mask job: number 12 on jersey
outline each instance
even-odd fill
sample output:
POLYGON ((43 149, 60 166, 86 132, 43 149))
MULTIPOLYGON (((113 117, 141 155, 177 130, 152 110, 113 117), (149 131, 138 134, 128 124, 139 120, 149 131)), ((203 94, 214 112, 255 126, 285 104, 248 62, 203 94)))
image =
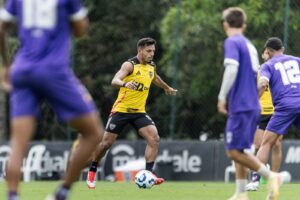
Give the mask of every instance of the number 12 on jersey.
POLYGON ((282 81, 284 85, 294 84, 296 83, 300 83, 300 74, 299 65, 297 61, 295 60, 290 60, 283 63, 281 63, 279 62, 275 64, 275 69, 280 71, 282 81))

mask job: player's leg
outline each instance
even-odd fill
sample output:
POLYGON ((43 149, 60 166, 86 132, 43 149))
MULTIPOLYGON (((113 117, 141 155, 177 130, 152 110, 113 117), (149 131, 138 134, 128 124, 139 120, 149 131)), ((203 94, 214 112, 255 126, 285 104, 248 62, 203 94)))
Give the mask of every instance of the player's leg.
POLYGON ((280 180, 284 178, 283 175, 271 172, 259 159, 250 154, 245 153, 243 150, 251 147, 251 145, 256 127, 256 121, 258 114, 254 111, 250 111, 248 112, 243 112, 234 114, 229 116, 226 127, 226 138, 227 154, 229 158, 242 165, 252 170, 257 172, 266 179, 268 180, 270 186, 269 189, 269 196, 274 197, 275 200, 279 194, 280 180))
MULTIPOLYGON (((146 169, 147 170, 153 172, 153 168, 155 161, 157 157, 158 151, 159 142, 160 138, 158 134, 158 132, 156 126, 152 125, 149 125, 145 127, 139 129, 139 134, 145 139, 147 143, 145 151, 146 169)), ((155 176, 155 185, 158 185, 164 182, 165 181, 163 178, 159 178, 155 176)))
POLYGON ((259 128, 258 128, 255 133, 254 139, 255 153, 254 151, 255 156, 258 151, 260 147, 262 140, 264 132, 264 130, 259 128))
POLYGON ((81 133, 81 137, 79 139, 79 144, 77 148, 69 162, 69 166, 64 179, 63 185, 70 188, 75 181, 77 181, 80 175, 81 171, 86 165, 90 156, 95 149, 97 144, 99 144, 102 138, 103 134, 102 122, 99 119, 98 115, 95 113, 90 113, 72 120, 70 121, 70 125, 79 132, 81 133))
POLYGON ((21 73, 16 75, 16 73, 12 75, 14 88, 11 94, 10 99, 10 103, 11 131, 10 129, 11 135, 10 142, 11 148, 11 152, 8 159, 8 164, 6 169, 8 189, 8 199, 11 200, 17 198, 18 187, 21 176, 21 169, 23 161, 24 156, 27 151, 28 144, 32 137, 35 128, 36 118, 39 113, 38 109, 39 105, 39 99, 35 92, 27 86, 27 82, 23 82, 23 80, 26 80, 21 73), (21 89, 15 84, 22 85, 21 89))
POLYGON ((62 185, 58 189, 55 195, 56 200, 63 200, 67 199, 68 193, 74 182, 78 180, 82 169, 87 165, 88 160, 102 139, 104 131, 102 122, 99 116, 92 98, 88 92, 70 70, 61 70, 61 66, 51 66, 44 71, 34 72, 33 76, 36 76, 36 82, 37 88, 48 102, 58 116, 60 120, 69 122, 72 127, 78 131, 81 135, 79 139, 79 144, 77 148, 69 161, 69 165, 65 174, 62 185))
POLYGON ((229 198, 229 200, 248 200, 248 195, 247 195, 245 187, 247 183, 247 168, 246 168, 242 165, 236 162, 235 161, 236 175, 236 191, 233 197, 229 198))
MULTIPOLYGON (((156 127, 155 124, 151 118, 146 114, 137 114, 137 116, 136 120, 134 120, 133 124, 138 131, 141 136, 145 139, 147 143, 145 151, 145 161, 146 159, 145 167, 146 165, 146 170, 153 172, 153 170, 154 164, 158 154, 158 150, 160 138, 156 127)), ((164 182, 164 178, 159 178, 155 176, 155 183, 156 185, 160 184, 164 182)))
POLYGON ((262 163, 267 164, 270 153, 270 151, 273 147, 280 136, 274 132, 273 132, 266 130, 263 139, 262 144, 259 150, 256 155, 257 157, 262 163))
POLYGON ((154 163, 156 159, 158 153, 158 149, 160 137, 159 137, 157 129, 152 119, 146 114, 141 113, 137 113, 136 115, 135 113, 135 119, 132 124, 138 131, 139 135, 143 137, 146 141, 147 143, 145 151, 146 169, 147 170, 152 172, 153 170, 154 163))
MULTIPOLYGON (((264 135, 263 139, 262 144, 257 154, 257 158, 263 163, 266 164, 268 160, 270 151, 280 136, 286 133, 289 127, 295 120, 297 115, 293 113, 287 113, 275 112, 269 122, 265 132, 264 135)), ((277 199, 279 195, 279 189, 282 182, 288 179, 287 174, 283 173, 277 174, 279 173, 272 173, 272 176, 269 177, 268 184, 268 192, 269 190, 268 198, 273 199, 277 199)))
POLYGON ((277 172, 279 172, 281 164, 282 158, 282 136, 280 136, 277 140, 275 144, 272 149, 272 168, 271 166, 272 171, 277 172))
POLYGON ((118 134, 120 134, 126 124, 129 122, 130 118, 130 114, 126 113, 121 113, 117 112, 111 114, 107 122, 105 129, 105 133, 103 138, 100 144, 98 144, 93 154, 92 155, 92 162, 91 162, 86 182, 88 187, 88 188, 93 189, 96 187, 96 179, 97 169, 100 161, 105 155, 107 151, 113 144, 117 138, 118 134))
POLYGON ((145 151, 146 166, 146 170, 153 171, 154 162, 155 162, 158 153, 158 149, 160 137, 159 137, 157 129, 155 125, 149 125, 145 127, 139 129, 139 134, 145 139, 147 143, 145 151))
MULTIPOLYGON (((272 115, 261 115, 259 119, 258 129, 256 131, 254 139, 255 151, 254 155, 255 154, 256 155, 261 145, 262 139, 267 125, 272 115)), ((249 191, 257 191, 259 188, 260 176, 257 172, 253 171, 251 171, 251 181, 248 185, 247 183, 246 190, 249 191)))
POLYGON ((34 131, 35 125, 35 118, 28 116, 19 117, 12 119, 11 126, 11 140, 10 138, 11 152, 8 161, 7 167, 6 169, 8 189, 9 192, 8 197, 9 200, 13 200, 17 196, 19 181, 21 177, 21 169, 23 161, 24 156, 27 151, 28 144, 32 137, 34 131))
POLYGON ((97 169, 100 161, 105 155, 108 149, 110 149, 113 144, 117 138, 118 135, 113 133, 107 132, 106 131, 102 140, 98 146, 97 146, 95 151, 93 153, 92 160, 88 173, 86 182, 89 189, 95 189, 96 185, 96 181, 97 169))

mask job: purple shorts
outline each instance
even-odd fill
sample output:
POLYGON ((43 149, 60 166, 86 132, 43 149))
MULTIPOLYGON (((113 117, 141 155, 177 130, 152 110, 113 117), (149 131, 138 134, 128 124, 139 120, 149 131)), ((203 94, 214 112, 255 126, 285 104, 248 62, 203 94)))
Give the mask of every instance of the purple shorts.
POLYGON ((277 134, 282 135, 286 134, 291 124, 293 124, 299 128, 300 128, 300 113, 298 112, 287 112, 275 111, 272 116, 266 128, 266 130, 271 131, 277 134))
POLYGON ((260 114, 260 110, 250 110, 252 111, 248 111, 233 113, 229 114, 227 121, 225 137, 226 147, 229 150, 239 150, 250 149, 253 142, 254 136, 257 126, 260 114))
POLYGON ((80 82, 69 68, 58 66, 36 66, 36 68, 27 69, 25 70, 19 67, 13 66, 11 73, 11 79, 13 87, 13 90, 11 94, 10 101, 11 106, 10 113, 11 118, 14 118, 22 116, 31 116, 38 117, 40 105, 43 101, 47 102, 55 112, 60 120, 67 121, 74 119, 88 113, 95 112, 96 108, 90 95, 84 86, 80 82))

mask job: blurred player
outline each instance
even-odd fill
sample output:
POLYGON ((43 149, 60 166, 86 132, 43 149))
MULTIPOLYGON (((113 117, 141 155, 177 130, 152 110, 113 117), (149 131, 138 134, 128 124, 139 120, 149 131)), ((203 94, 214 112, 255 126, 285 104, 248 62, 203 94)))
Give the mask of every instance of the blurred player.
MULTIPOLYGON (((271 93, 269 87, 266 87, 266 89, 263 94, 260 98, 261 111, 261 115, 260 115, 258 127, 255 133, 254 139, 255 151, 255 156, 259 149, 261 144, 264 132, 269 121, 274 111, 274 108, 272 100, 271 93)), ((282 154, 281 143, 282 137, 280 137, 277 141, 272 149, 272 171, 277 172, 279 172, 282 158, 282 154)), ((257 191, 259 188, 260 181, 260 177, 256 172, 252 172, 251 181, 246 187, 247 192, 248 191, 257 191)), ((265 62, 270 59, 267 51, 265 48, 263 51, 262 57, 265 62)))
POLYGON ((87 10, 81 5, 80 0, 7 0, 5 6, 0 13, 0 45, 2 57, 6 71, 5 76, 6 85, 11 81, 12 88, 10 100, 11 122, 11 138, 10 142, 12 150, 9 159, 7 170, 8 200, 18 200, 18 188, 21 172, 21 165, 29 142, 32 137, 36 123, 36 119, 39 115, 39 107, 42 101, 46 101, 54 110, 60 119, 64 121, 68 121, 72 127, 82 134, 78 150, 72 158, 62 184, 57 190, 54 196, 48 199, 65 200, 73 183, 78 179, 82 168, 86 165, 88 158, 95 149, 96 145, 100 142, 104 131, 93 101, 90 95, 75 76, 70 68, 70 56, 71 40, 72 34, 79 37, 85 33, 87 26, 87 10), (7 52, 5 35, 9 23, 17 20, 19 40, 21 44, 11 67, 7 52))
MULTIPOLYGON (((141 38, 137 44, 137 56, 134 57, 124 62, 119 70, 115 75, 112 81, 113 86, 120 88, 118 96, 112 108, 110 116, 106 125, 105 132, 103 139, 95 153, 93 161, 90 167, 87 179, 87 184, 90 189, 94 189, 96 185, 96 181, 95 176, 99 162, 106 152, 113 144, 123 129, 128 124, 133 125, 140 135, 146 140, 147 144, 145 152, 146 166, 146 170, 152 171, 158 153, 159 137, 155 124, 145 111, 146 102, 152 81, 156 85, 164 90, 167 95, 176 95, 177 90, 172 88, 162 80, 156 71, 156 65, 153 61, 155 50, 156 41, 151 38, 141 38)), ((155 184, 159 184, 165 181, 164 179, 156 177, 155 184)))
POLYGON ((284 48, 282 42, 279 38, 273 37, 267 40, 265 47, 270 58, 261 68, 261 76, 259 82, 259 91, 261 95, 269 84, 269 86, 272 92, 272 97, 274 105, 274 113, 266 128, 261 146, 256 156, 264 163, 267 163, 270 150, 275 144, 277 140, 285 134, 291 124, 295 124, 300 129, 300 89, 300 71, 299 67, 300 63, 300 58, 284 54, 284 48))
POLYGON ((226 126, 226 144, 227 154, 229 158, 235 161, 236 173, 236 192, 229 200, 248 200, 248 196, 246 192, 247 176, 247 168, 257 172, 262 176, 268 180, 269 188, 268 198, 275 200, 279 193, 279 189, 281 182, 281 175, 277 173, 272 172, 254 156, 245 152, 246 149, 250 149, 252 144, 254 135, 260 112, 258 97, 256 73, 258 69, 259 65, 257 52, 255 48, 252 44, 243 34, 245 28, 246 14, 241 8, 236 7, 232 7, 223 11, 223 27, 228 37, 225 41, 224 46, 225 56, 224 63, 225 69, 221 89, 218 98, 218 111, 223 114, 228 114, 228 118, 226 126))

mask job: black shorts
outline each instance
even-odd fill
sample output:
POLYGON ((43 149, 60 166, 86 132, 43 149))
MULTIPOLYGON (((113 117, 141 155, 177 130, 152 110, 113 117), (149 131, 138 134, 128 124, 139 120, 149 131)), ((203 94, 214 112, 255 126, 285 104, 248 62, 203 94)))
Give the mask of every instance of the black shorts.
POLYGON ((125 113, 117 112, 111 114, 106 125, 105 130, 108 132, 116 134, 120 134, 124 127, 128 124, 130 124, 138 131, 139 129, 149 125, 155 125, 155 124, 151 118, 145 113, 125 113))
POLYGON ((260 115, 259 121, 258 128, 259 129, 265 130, 268 124, 268 123, 270 120, 272 116, 271 114, 269 115, 260 115))

